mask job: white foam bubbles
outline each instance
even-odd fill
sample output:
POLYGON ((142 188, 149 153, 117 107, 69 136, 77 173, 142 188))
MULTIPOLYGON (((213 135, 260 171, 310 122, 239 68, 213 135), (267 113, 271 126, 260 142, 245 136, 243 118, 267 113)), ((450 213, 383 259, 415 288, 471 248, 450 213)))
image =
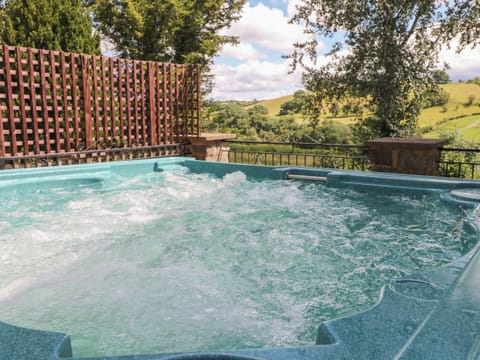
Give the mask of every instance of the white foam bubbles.
POLYGON ((464 216, 453 210, 446 211, 431 197, 422 202, 415 198, 330 189, 321 185, 268 180, 249 181, 243 172, 235 172, 219 178, 182 169, 140 175, 130 179, 112 178, 101 188, 83 188, 79 193, 42 191, 23 200, 18 193, 14 201, 6 200, 0 212, 1 221, 6 225, 0 233, 2 267, 0 301, 0 319, 25 326, 65 332, 71 335, 76 356, 112 355, 174 351, 201 351, 240 347, 279 346, 314 344, 316 327, 321 320, 364 309, 376 300, 380 287, 393 276, 439 265, 458 255, 453 244, 446 250, 433 245, 450 233, 456 240, 459 232, 455 224, 464 216), (419 237, 419 229, 427 230, 419 237))

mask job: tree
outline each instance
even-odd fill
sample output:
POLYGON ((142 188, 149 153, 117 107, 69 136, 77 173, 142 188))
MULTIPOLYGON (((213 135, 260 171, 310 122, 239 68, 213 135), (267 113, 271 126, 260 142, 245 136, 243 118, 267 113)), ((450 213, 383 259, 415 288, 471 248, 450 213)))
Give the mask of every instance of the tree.
POLYGON ((238 19, 245 0, 118 0, 96 0, 94 7, 94 13, 97 26, 102 35, 114 45, 118 53, 124 58, 180 63, 197 63, 202 65, 204 71, 208 72, 213 58, 224 44, 237 42, 235 37, 220 35, 221 30, 229 27, 231 23, 238 19))
POLYGON ((452 1, 448 1, 445 5, 446 10, 437 34, 446 42, 450 41, 457 36, 459 36, 459 51, 470 45, 474 46, 480 44, 480 3, 476 0, 454 0, 452 1))
POLYGON ((328 144, 350 144, 352 137, 351 129, 350 127, 339 122, 334 120, 325 120, 323 123, 310 133, 311 137, 319 140, 323 143, 328 144))
POLYGON ((92 20, 81 0, 10 0, 2 3, 0 10, 0 35, 3 43, 11 45, 53 50, 61 50, 65 51, 92 54, 100 54, 100 37, 92 32, 92 20))
POLYGON ((254 105, 253 107, 248 110, 249 115, 252 116, 259 114, 262 115, 268 115, 268 108, 262 105, 254 105))
POLYGON ((439 84, 445 84, 449 82, 450 82, 450 78, 447 72, 443 70, 435 70, 432 75, 435 82, 436 82, 439 84))
POLYGON ((442 106, 447 104, 450 98, 450 95, 443 89, 438 87, 438 91, 429 91, 425 93, 423 97, 422 108, 428 108, 436 106, 442 106))
POLYGON ((297 90, 293 95, 292 99, 281 104, 280 110, 278 115, 290 115, 302 112, 302 108, 306 94, 304 90, 297 90))
MULTIPOLYGON (((468 34, 477 35, 479 16, 476 2, 465 0, 446 1, 422 0, 387 0, 383 1, 367 0, 340 1, 334 0, 304 0, 297 8, 297 13, 291 21, 304 24, 307 32, 312 34, 310 41, 295 44, 296 49, 290 57, 294 68, 299 65, 305 67, 304 82, 308 90, 318 93, 321 98, 331 100, 344 100, 352 97, 363 98, 373 113, 358 119, 370 128, 364 133, 370 136, 408 136, 414 134, 423 97, 430 92, 437 92, 438 86, 433 77, 438 60, 438 54, 443 44, 467 30, 462 24, 461 16, 473 8, 477 11, 470 15, 468 34), (328 55, 329 62, 323 66, 316 67, 318 36, 333 36, 341 34, 343 40, 334 44, 328 55), (461 3, 462 11, 455 10, 461 3)), ((462 44, 475 42, 473 38, 468 36, 462 39, 462 44)))

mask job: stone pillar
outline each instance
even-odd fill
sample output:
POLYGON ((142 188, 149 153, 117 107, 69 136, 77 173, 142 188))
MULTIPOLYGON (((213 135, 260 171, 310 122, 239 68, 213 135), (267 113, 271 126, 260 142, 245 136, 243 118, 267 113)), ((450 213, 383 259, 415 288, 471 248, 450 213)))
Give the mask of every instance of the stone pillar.
POLYGON ((190 142, 189 149, 195 159, 200 160, 223 162, 228 162, 228 153, 230 149, 228 144, 225 140, 233 139, 237 136, 234 134, 208 133, 202 133, 197 136, 191 136, 187 138, 190 142))
POLYGON ((444 145, 448 143, 448 140, 415 138, 381 138, 373 140, 367 141, 366 144, 370 149, 371 170, 376 171, 392 172, 435 176, 439 175, 440 148, 444 145))

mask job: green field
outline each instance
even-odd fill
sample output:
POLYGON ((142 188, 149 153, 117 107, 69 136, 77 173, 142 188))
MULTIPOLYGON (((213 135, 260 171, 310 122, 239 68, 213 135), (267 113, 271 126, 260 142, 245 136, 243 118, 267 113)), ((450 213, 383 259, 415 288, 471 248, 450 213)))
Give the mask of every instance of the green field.
POLYGON ((480 142, 480 86, 476 84, 464 83, 453 83, 440 86, 450 95, 449 102, 443 107, 434 107, 423 110, 419 118, 419 127, 432 126, 432 130, 423 134, 423 137, 430 138, 438 138, 444 131, 455 131, 465 140, 473 142, 480 142), (473 99, 473 104, 468 106, 469 98, 473 99))
MULTIPOLYGON (((456 131, 466 140, 480 143, 480 85, 472 83, 449 83, 440 85, 449 95, 449 101, 446 105, 423 109, 419 117, 419 128, 423 130, 423 137, 430 138, 438 137, 442 132, 449 131, 456 131), (473 100, 471 105, 468 105, 469 100, 473 100)), ((255 104, 265 106, 271 116, 277 116, 283 103, 292 99, 294 95, 292 95, 261 101, 255 104)), ((349 124, 353 121, 353 117, 337 117, 336 120, 345 124, 349 124)), ((294 117, 299 121, 303 121, 301 114, 294 117)))
POLYGON ((475 115, 463 117, 458 119, 451 120, 441 123, 434 127, 434 130, 424 134, 424 137, 429 138, 438 138, 443 132, 448 131, 455 131, 459 133, 465 140, 474 141, 480 141, 480 113, 479 115, 475 115))

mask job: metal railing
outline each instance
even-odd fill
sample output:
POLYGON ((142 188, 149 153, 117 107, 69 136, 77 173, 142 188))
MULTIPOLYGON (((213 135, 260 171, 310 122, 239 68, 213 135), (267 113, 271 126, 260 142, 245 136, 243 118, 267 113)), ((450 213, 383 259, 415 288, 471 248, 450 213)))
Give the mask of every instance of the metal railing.
MULTIPOLYGON (((237 163, 276 166, 287 166, 314 167, 357 170, 367 171, 370 167, 369 148, 361 145, 327 144, 280 142, 270 142, 239 140, 230 140, 229 162, 237 163)), ((480 179, 480 149, 468 148, 441 148, 441 158, 439 162, 439 174, 442 176, 472 179, 480 179)))
POLYGON ((480 149, 468 148, 441 148, 441 158, 439 162, 439 172, 441 176, 475 179, 480 180, 480 149))
POLYGON ((49 166, 69 165, 74 164, 83 164, 91 162, 101 162, 127 160, 164 157, 181 156, 186 153, 186 143, 179 143, 177 144, 170 144, 150 146, 111 148, 96 150, 87 150, 64 153, 54 153, 34 155, 24 155, 13 157, 0 157, 0 170, 6 169, 25 168, 49 166))
POLYGON ((276 166, 288 166, 314 167, 359 170, 368 170, 370 164, 368 156, 368 148, 360 145, 328 144, 304 143, 280 142, 266 142, 234 140, 227 141, 230 145, 229 156, 229 161, 235 163, 276 166))

